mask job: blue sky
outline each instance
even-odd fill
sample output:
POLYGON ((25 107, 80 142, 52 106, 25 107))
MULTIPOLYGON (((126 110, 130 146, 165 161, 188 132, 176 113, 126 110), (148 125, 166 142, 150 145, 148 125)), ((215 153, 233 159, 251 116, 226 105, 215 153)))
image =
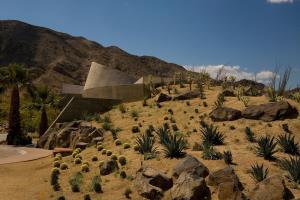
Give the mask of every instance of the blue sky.
POLYGON ((223 65, 227 65, 228 71, 248 76, 262 72, 261 77, 268 76, 268 70, 272 70, 276 65, 291 66, 295 69, 292 75, 291 87, 300 84, 300 79, 296 80, 300 75, 300 0, 91 0, 87 1, 81 0, 54 0, 50 1, 32 0, 0 0, 0 19, 16 19, 36 25, 48 27, 52 29, 78 36, 83 36, 89 39, 96 41, 105 46, 116 45, 132 54, 143 55, 151 55, 182 65, 208 67, 208 70, 213 70, 223 65))

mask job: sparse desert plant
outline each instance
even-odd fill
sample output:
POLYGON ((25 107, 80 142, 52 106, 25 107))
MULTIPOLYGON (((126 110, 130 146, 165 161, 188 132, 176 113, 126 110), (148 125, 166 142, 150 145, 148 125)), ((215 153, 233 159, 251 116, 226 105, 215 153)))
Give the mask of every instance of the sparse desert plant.
POLYGON ((124 143, 123 148, 126 149, 130 148, 131 147, 129 143, 124 143))
POLYGON ((98 151, 102 151, 104 149, 103 145, 97 145, 97 149, 98 151))
POLYGON ((123 179, 125 179, 127 176, 126 172, 122 170, 120 173, 120 177, 123 179))
POLYGON ((76 173, 70 178, 69 183, 71 187, 72 192, 80 192, 80 187, 82 182, 83 176, 81 172, 78 172, 76 173))
POLYGON ((234 92, 235 94, 235 95, 240 102, 241 100, 241 99, 244 95, 244 89, 245 91, 244 87, 240 87, 236 88, 234 92))
POLYGON ((68 167, 67 163, 61 163, 60 168, 61 170, 65 170, 69 168, 68 167))
POLYGON ((90 159, 94 162, 98 161, 98 157, 96 155, 92 156, 92 159, 90 159))
POLYGON ((286 133, 283 135, 278 136, 277 141, 277 142, 279 145, 281 150, 286 153, 293 155, 299 155, 300 153, 299 145, 296 141, 295 143, 295 138, 292 134, 288 133, 286 133))
POLYGON ((75 158, 74 161, 75 164, 81 164, 82 160, 79 158, 75 158))
POLYGON ((214 149, 213 145, 209 144, 204 144, 203 147, 203 159, 208 160, 218 160, 222 159, 222 153, 219 152, 214 149))
POLYGON ((257 164, 251 165, 250 174, 250 175, 254 181, 259 182, 260 182, 267 178, 269 172, 268 168, 264 168, 264 165, 262 164, 260 165, 256 163, 257 164))
POLYGON ((107 114, 108 115, 104 115, 102 122, 103 120, 103 123, 111 123, 111 119, 109 115, 107 114))
POLYGON ((114 140, 117 140, 117 133, 121 131, 121 129, 119 128, 111 128, 109 129, 111 133, 114 140))
POLYGON ((287 123, 283 124, 282 125, 282 129, 287 133, 291 133, 291 132, 287 123))
POLYGON ((249 142, 255 142, 255 137, 254 133, 251 129, 250 127, 246 127, 245 130, 246 137, 249 142))
POLYGON ((215 108, 222 108, 224 104, 225 100, 225 98, 223 94, 221 93, 220 93, 217 98, 217 99, 214 104, 215 106, 215 108))
POLYGON ((81 167, 81 171, 84 172, 89 172, 90 168, 89 170, 89 165, 85 164, 84 163, 81 167))
POLYGON ((123 166, 124 164, 125 166, 127 162, 126 157, 121 155, 121 157, 120 155, 118 159, 119 163, 123 166))
POLYGON ((248 96, 242 96, 240 99, 243 103, 245 107, 248 107, 250 99, 248 96))
POLYGON ((54 190, 54 191, 58 191, 60 190, 59 179, 59 175, 60 173, 59 168, 55 167, 54 167, 51 172, 51 176, 50 179, 51 177, 50 183, 52 186, 54 190))
POLYGON ((107 151, 108 150, 104 149, 102 151, 102 155, 105 155, 107 151))
POLYGON ((277 152, 276 148, 277 142, 276 142, 274 137, 267 136, 263 136, 258 139, 256 148, 256 152, 258 156, 264 157, 264 159, 269 160, 273 160, 274 158, 273 154, 277 152))
POLYGON ((124 104, 120 104, 119 107, 118 107, 120 112, 122 113, 126 113, 126 108, 124 104))
POLYGON ((102 124, 102 128, 106 131, 108 131, 112 128, 111 123, 105 122, 102 124))
POLYGON ((233 158, 232 159, 232 154, 230 150, 226 150, 228 151, 224 151, 223 154, 223 158, 225 163, 229 165, 230 164, 232 164, 233 158))
POLYGON ((212 124, 201 128, 201 133, 202 133, 201 137, 202 137, 203 144, 220 145, 224 144, 224 140, 225 138, 224 134, 218 131, 218 127, 212 124))
POLYGON ((112 151, 111 150, 107 150, 106 153, 107 156, 111 156, 112 155, 112 151))
POLYGON ((300 184, 300 157, 298 156, 294 157, 290 157, 289 159, 284 159, 280 161, 280 164, 281 168, 288 172, 288 176, 290 180, 298 184, 300 184))
POLYGON ((117 146, 122 145, 122 144, 121 140, 117 139, 115 141, 115 145, 117 146))
POLYGON ((179 158, 185 155, 185 152, 183 151, 186 145, 186 142, 183 137, 179 137, 175 134, 168 134, 164 137, 166 137, 163 141, 162 146, 163 144, 164 148, 163 150, 166 157, 171 158, 179 158))
POLYGON ((204 91, 203 82, 202 81, 198 81, 197 85, 198 87, 199 92, 200 94, 199 95, 200 99, 206 99, 204 91))
POLYGON ((131 196, 132 190, 130 188, 126 188, 124 192, 124 194, 127 199, 131 199, 130 194, 131 196))
POLYGON ((145 134, 142 135, 137 137, 136 140, 136 144, 138 145, 139 151, 142 154, 148 153, 152 154, 156 154, 157 150, 157 148, 153 145, 155 144, 155 140, 154 137, 150 137, 145 134))
POLYGON ((297 102, 300 103, 300 92, 296 92, 292 94, 292 99, 297 102))
POLYGON ((93 191, 95 191, 97 193, 102 193, 103 191, 102 192, 101 181, 101 177, 99 176, 94 176, 92 180, 92 185, 93 191))
POLYGON ((132 110, 131 113, 131 117, 134 118, 138 118, 139 117, 139 113, 135 110, 132 110))
POLYGON ((61 163, 59 162, 61 161, 56 161, 53 163, 53 167, 55 167, 59 168, 61 163))

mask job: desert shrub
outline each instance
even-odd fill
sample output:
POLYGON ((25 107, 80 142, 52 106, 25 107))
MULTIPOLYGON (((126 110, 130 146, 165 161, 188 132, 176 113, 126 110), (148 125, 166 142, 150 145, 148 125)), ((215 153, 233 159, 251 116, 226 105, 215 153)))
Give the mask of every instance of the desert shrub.
POLYGON ((61 170, 65 170, 69 168, 68 167, 67 163, 61 163, 60 168, 61 170))
POLYGON ((292 99, 297 102, 300 103, 300 92, 296 92, 292 94, 292 99))
POLYGON ((104 149, 103 145, 97 145, 97 149, 98 151, 102 151, 104 149))
POLYGON ((110 123, 106 122, 105 121, 102 125, 102 127, 105 131, 109 131, 112 127, 110 123))
POLYGON ((235 92, 234 90, 235 95, 240 102, 241 100, 241 99, 244 95, 244 88, 243 87, 239 87, 235 89, 235 92))
POLYGON ((126 149, 130 148, 130 144, 128 143, 124 143, 123 148, 126 149))
POLYGON ((122 144, 121 140, 117 139, 115 141, 115 145, 118 146, 122 144))
POLYGON ((103 149, 101 153, 103 154, 101 155, 105 155, 107 151, 106 149, 103 149))
POLYGON ((299 155, 300 153, 299 149, 299 145, 296 141, 295 143, 295 138, 292 134, 288 133, 286 133, 283 135, 278 136, 277 141, 277 142, 279 145, 281 150, 286 153, 293 155, 299 155))
POLYGON ((258 165, 256 162, 256 164, 251 166, 250 172, 250 176, 253 177, 251 178, 257 182, 260 182, 267 178, 269 171, 267 167, 265 170, 263 163, 262 165, 258 165))
POLYGON ((145 134, 142 135, 137 137, 136 140, 136 144, 138 145, 139 151, 142 155, 143 154, 147 153, 156 154, 157 150, 158 149, 154 146, 155 142, 155 139, 152 137, 150 137, 145 134))
POLYGON ((221 93, 220 93, 217 98, 217 99, 214 104, 215 106, 215 108, 222 108, 224 104, 225 100, 225 96, 221 93))
POLYGON ((74 163, 77 164, 81 164, 82 160, 79 158, 75 158, 74 163))
POLYGON ((81 172, 78 172, 76 173, 70 178, 69 183, 71 187, 72 192, 80 192, 80 187, 82 182, 83 176, 81 172))
POLYGON ((126 157, 124 156, 119 156, 118 160, 119 162, 122 166, 126 164, 127 162, 126 157))
POLYGON ((201 137, 202 137, 203 144, 220 145, 224 144, 224 141, 225 137, 222 133, 218 131, 218 127, 212 124, 201 128, 201 133, 202 133, 201 137))
POLYGON ((264 159, 268 160, 272 160, 274 159, 273 154, 277 152, 277 150, 275 150, 276 146, 277 143, 273 141, 276 139, 273 137, 267 136, 263 136, 259 138, 257 142, 258 143, 256 147, 256 152, 258 156, 264 157, 264 159))
POLYGON ((59 179, 59 175, 60 173, 59 168, 55 167, 54 167, 51 172, 50 183, 52 186, 54 190, 54 191, 58 191, 60 190, 59 179))
POLYGON ((127 175, 125 171, 121 171, 120 173, 120 177, 123 179, 124 179, 128 176, 127 175))
POLYGON ((101 181, 101 177, 99 176, 94 176, 92 180, 92 187, 93 191, 95 191, 97 193, 102 193, 101 181))
POLYGON ((84 200, 91 200, 91 198, 89 194, 85 194, 84 196, 84 200))
POLYGON ((223 158, 225 163, 228 164, 232 164, 233 158, 232 159, 232 154, 230 150, 226 150, 228 151, 224 151, 223 154, 223 158))
POLYGON ((131 113, 131 117, 134 118, 138 118, 139 116, 138 112, 136 110, 132 110, 131 113))
POLYGON ((203 156, 202 154, 203 159, 208 160, 218 160, 222 159, 222 153, 219 152, 214 149, 213 145, 212 145, 208 143, 209 144, 204 144, 203 147, 203 156))
POLYGON ((112 155, 112 151, 111 150, 107 150, 106 153, 107 156, 111 156, 112 155))
POLYGON ((81 167, 81 171, 84 172, 89 172, 89 170, 90 170, 88 165, 87 164, 83 164, 81 167))
POLYGON ((240 99, 243 103, 245 107, 248 107, 250 98, 247 96, 242 96, 240 99))
POLYGON ((127 199, 131 199, 130 194, 131 196, 132 190, 130 188, 126 188, 124 192, 124 194, 127 199))
POLYGON ((109 129, 111 133, 114 140, 117 140, 117 133, 121 131, 121 129, 119 128, 111 128, 109 129))
POLYGON ((111 156, 112 161, 113 160, 118 160, 118 159, 117 155, 113 154, 111 156))
POLYGON ((126 108, 124 104, 120 104, 119 107, 118 107, 120 112, 122 113, 126 113, 126 108))
POLYGON ((246 127, 245 129, 245 133, 246 137, 249 142, 255 142, 255 137, 254 132, 250 129, 252 128, 246 127))
POLYGON ((98 157, 96 155, 92 156, 92 159, 90 159, 94 162, 98 161, 98 157))
POLYGON ((300 157, 298 156, 294 157, 290 157, 289 159, 284 159, 280 161, 280 164, 281 168, 288 172, 288 176, 290 180, 298 184, 300 184, 300 157))
POLYGON ((61 161, 56 161, 53 163, 53 167, 55 167, 59 168, 61 163, 59 162, 61 161))
POLYGON ((179 137, 175 134, 167 134, 164 139, 163 138, 162 144, 164 147, 163 151, 164 151, 165 156, 169 158, 179 158, 185 155, 185 152, 183 151, 186 145, 186 142, 183 137, 179 137))

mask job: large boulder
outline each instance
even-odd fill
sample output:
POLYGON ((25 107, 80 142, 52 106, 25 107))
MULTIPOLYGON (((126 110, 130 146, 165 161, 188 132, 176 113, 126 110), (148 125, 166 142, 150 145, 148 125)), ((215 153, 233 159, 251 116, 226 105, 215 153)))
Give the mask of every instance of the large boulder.
POLYGON ((191 172, 196 174, 200 177, 206 178, 204 177, 208 176, 209 172, 208 168, 196 158, 195 157, 191 155, 187 155, 186 157, 181 160, 178 164, 174 166, 172 176, 176 178, 178 178, 182 172, 191 172))
POLYGON ((291 192, 285 185, 284 179, 279 175, 276 175, 269 177, 262 181, 257 184, 253 190, 249 193, 248 197, 252 200, 287 200, 292 199, 295 197, 294 196, 291 192))
POLYGON ((104 161, 104 162, 100 167, 100 174, 103 176, 108 175, 120 169, 119 168, 117 161, 113 160, 106 160, 108 161, 104 161))
POLYGON ((163 102, 172 100, 172 97, 166 94, 162 93, 160 93, 157 97, 156 102, 160 103, 163 102))
POLYGON ((134 184, 135 184, 136 187, 139 194, 146 199, 157 200, 161 199, 163 196, 164 191, 168 190, 169 189, 173 186, 173 182, 172 179, 162 172, 158 170, 156 170, 150 167, 141 167, 137 172, 134 184))
POLYGON ((242 114, 241 111, 232 108, 222 107, 221 108, 217 108, 212 111, 209 115, 212 120, 215 121, 231 121, 236 120, 240 118, 242 114))
POLYGON ((182 94, 176 95, 178 96, 173 97, 173 100, 186 100, 195 98, 199 97, 200 93, 201 92, 195 91, 188 91, 190 92, 186 92, 182 94))
POLYGON ((205 179, 202 177, 198 177, 200 176, 196 173, 184 171, 184 173, 183 171, 175 182, 173 188, 172 186, 171 192, 172 200, 201 200, 210 199, 211 194, 209 189, 206 184, 205 179))
POLYGON ((285 101, 280 101, 282 102, 275 102, 257 105, 251 105, 249 106, 243 111, 242 116, 247 119, 257 119, 262 120, 268 122, 289 117, 293 115, 298 115, 298 113, 296 109, 292 107, 289 103, 285 101))
POLYGON ((42 148, 49 149, 54 149, 55 147, 70 148, 75 148, 77 144, 84 143, 92 143, 93 139, 94 138, 99 137, 103 137, 103 131, 94 127, 89 123, 82 121, 72 121, 74 122, 70 122, 62 123, 58 124, 49 130, 42 136, 38 142, 38 146, 42 148))
POLYGON ((219 184, 217 193, 218 197, 219 200, 244 200, 244 194, 237 188, 235 186, 234 182, 224 182, 219 184))

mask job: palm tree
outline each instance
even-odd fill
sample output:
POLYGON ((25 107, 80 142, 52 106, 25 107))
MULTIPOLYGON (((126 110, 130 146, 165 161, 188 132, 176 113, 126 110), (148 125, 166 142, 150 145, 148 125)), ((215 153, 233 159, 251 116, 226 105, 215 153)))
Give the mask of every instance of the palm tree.
POLYGON ((49 86, 43 85, 42 86, 34 87, 33 85, 29 91, 30 96, 32 97, 33 105, 36 109, 40 110, 41 113, 39 127, 39 135, 41 136, 45 133, 48 128, 48 118, 46 109, 47 107, 55 104, 56 103, 56 99, 54 95, 48 87, 49 86))
POLYGON ((26 84, 29 80, 29 75, 28 70, 26 70, 23 66, 16 64, 11 64, 6 67, 2 68, 0 74, 0 79, 1 85, 7 87, 11 88, 11 94, 10 105, 9 116, 8 123, 9 121, 8 133, 6 141, 8 145, 21 145, 27 143, 27 142, 22 132, 21 125, 20 108, 20 104, 19 87, 22 85, 26 84))

